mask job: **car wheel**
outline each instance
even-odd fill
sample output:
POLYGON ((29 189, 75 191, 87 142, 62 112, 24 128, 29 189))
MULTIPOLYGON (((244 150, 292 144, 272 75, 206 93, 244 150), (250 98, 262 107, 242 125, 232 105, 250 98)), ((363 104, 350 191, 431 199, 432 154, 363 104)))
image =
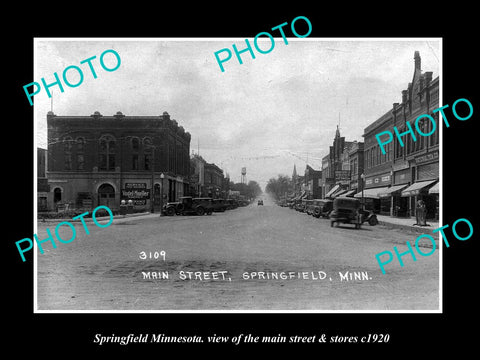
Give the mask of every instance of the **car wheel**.
POLYGON ((205 209, 202 207, 198 207, 196 210, 197 215, 201 216, 205 214, 205 209))
POLYGON ((175 215, 175 209, 173 207, 169 207, 168 209, 167 207, 166 213, 168 216, 172 216, 175 215))
POLYGON ((333 227, 335 222, 333 221, 331 221, 331 227, 333 227))
POLYGON ((378 221, 376 217, 372 216, 368 221, 368 222, 370 226, 374 226, 378 224, 378 221))

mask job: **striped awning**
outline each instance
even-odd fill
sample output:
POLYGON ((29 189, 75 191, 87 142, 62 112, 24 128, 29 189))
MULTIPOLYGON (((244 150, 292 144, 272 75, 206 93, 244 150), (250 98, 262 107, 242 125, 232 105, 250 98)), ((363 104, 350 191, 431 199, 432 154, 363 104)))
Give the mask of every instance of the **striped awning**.
POLYGON ((362 196, 365 198, 370 198, 379 199, 379 193, 385 192, 388 188, 389 187, 381 187, 377 188, 372 188, 364 189, 363 192, 363 196, 361 191, 353 196, 356 198, 362 198, 362 196))
POLYGON ((399 185, 394 185, 386 189, 386 191, 378 194, 380 198, 383 198, 391 196, 396 192, 398 192, 408 186, 408 184, 403 184, 399 185))
POLYGON ((430 188, 428 192, 430 193, 428 194, 439 194, 440 188, 440 182, 437 183, 430 188))
POLYGON ((341 189, 340 190, 334 193, 331 197, 334 198, 342 195, 342 196, 349 190, 341 189))
POLYGON ((327 197, 331 197, 340 187, 340 185, 338 184, 334 186, 325 196, 327 199, 327 197))
POLYGON ((341 195, 345 197, 350 197, 354 195, 355 194, 357 190, 355 189, 353 190, 348 191, 345 193, 341 195))
POLYGON ((431 180, 427 181, 422 181, 416 182, 411 185, 402 191, 401 196, 403 197, 414 196, 419 194, 422 189, 424 189, 429 186, 435 183, 438 180, 431 180))

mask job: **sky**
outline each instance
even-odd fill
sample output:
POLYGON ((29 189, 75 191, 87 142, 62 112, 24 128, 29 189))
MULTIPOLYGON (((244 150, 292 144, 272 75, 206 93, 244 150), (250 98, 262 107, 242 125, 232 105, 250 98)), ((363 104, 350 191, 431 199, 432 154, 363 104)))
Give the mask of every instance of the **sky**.
MULTIPOLYGON (((54 71, 61 79, 64 68, 71 65, 80 66, 85 77, 78 87, 69 87, 63 84, 64 92, 52 85, 53 103, 43 88, 34 98, 36 146, 47 148, 46 114, 51 110, 58 116, 88 116, 98 111, 103 115, 113 115, 119 111, 126 115, 161 115, 165 111, 191 134, 190 151, 198 152, 207 162, 214 163, 224 170, 233 182, 240 182, 242 166, 247 168, 247 181, 256 180, 264 190, 269 179, 280 174, 291 176, 295 164, 298 173, 303 174, 307 163, 315 169, 321 170, 321 158, 328 154, 337 126, 347 141, 362 141, 363 129, 391 109, 393 103, 401 101, 401 91, 407 88, 413 77, 415 51, 420 51, 422 71, 432 71, 435 79, 441 71, 441 41, 437 39, 371 39, 289 38, 287 46, 281 37, 276 39, 273 50, 266 54, 259 53, 253 46, 253 39, 249 39, 255 55, 255 59, 247 52, 241 54, 243 64, 239 63, 233 52, 232 43, 240 50, 246 47, 245 38, 197 39, 117 39, 37 38, 35 42, 34 81, 40 83, 43 77, 47 84, 54 82, 54 71), (115 50, 121 58, 121 63, 117 70, 110 72, 103 70, 99 62, 100 54, 109 49, 115 50), (232 50, 232 58, 223 64, 225 71, 221 71, 213 53, 225 48, 232 50), (91 60, 98 78, 93 77, 88 65, 79 62, 95 55, 97 59, 91 60)), ((114 67, 117 61, 110 52, 104 56, 106 67, 114 67)), ((266 36, 258 42, 260 48, 267 49, 272 45, 266 36)), ((72 84, 80 81, 75 71, 69 70, 68 79, 72 84)))

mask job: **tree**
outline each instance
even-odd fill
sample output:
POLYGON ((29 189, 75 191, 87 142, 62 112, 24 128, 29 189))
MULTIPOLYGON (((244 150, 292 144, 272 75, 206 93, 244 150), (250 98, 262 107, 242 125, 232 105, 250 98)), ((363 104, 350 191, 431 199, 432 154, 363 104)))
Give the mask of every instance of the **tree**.
POLYGON ((291 180, 288 176, 284 175, 278 175, 276 179, 275 178, 271 178, 268 182, 265 189, 267 193, 270 193, 277 200, 284 196, 286 192, 287 193, 291 191, 291 180))

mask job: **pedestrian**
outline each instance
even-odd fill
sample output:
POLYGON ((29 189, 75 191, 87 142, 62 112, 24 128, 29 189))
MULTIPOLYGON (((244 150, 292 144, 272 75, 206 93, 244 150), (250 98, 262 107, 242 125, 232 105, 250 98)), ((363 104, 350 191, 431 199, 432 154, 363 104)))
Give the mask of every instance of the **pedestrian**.
POLYGON ((422 226, 426 226, 426 208, 425 204, 423 200, 418 200, 416 210, 416 225, 422 226))

